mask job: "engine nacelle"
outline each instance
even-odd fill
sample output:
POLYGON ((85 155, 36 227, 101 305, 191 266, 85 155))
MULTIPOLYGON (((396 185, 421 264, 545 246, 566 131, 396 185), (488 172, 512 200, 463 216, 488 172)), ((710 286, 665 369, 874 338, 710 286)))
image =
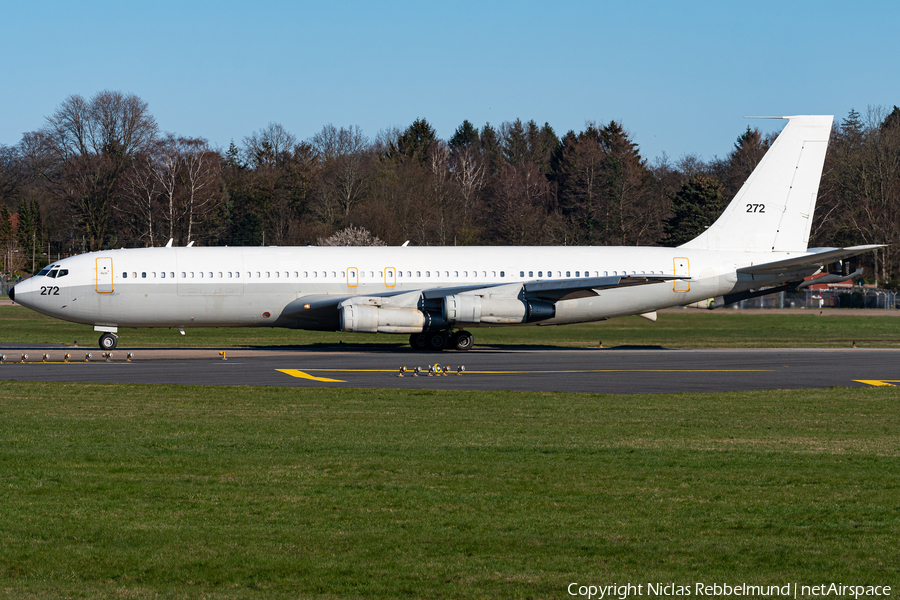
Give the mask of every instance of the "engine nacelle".
POLYGON ((418 310, 409 308, 380 308, 375 306, 351 304, 341 307, 341 331, 350 332, 383 333, 418 333, 424 330, 426 318, 424 313, 418 310))
POLYGON ((452 295, 444 298, 443 313, 444 320, 451 323, 470 323, 511 324, 529 322, 548 319, 555 317, 555 307, 551 304, 519 300, 514 298, 496 298, 471 295, 452 295))

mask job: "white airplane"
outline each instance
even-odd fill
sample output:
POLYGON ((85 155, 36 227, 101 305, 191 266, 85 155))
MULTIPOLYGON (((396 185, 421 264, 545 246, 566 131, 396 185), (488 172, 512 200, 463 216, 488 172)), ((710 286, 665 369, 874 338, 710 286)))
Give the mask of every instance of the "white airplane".
POLYGON ((467 328, 503 325, 555 325, 597 321, 636 313, 655 321, 657 309, 705 302, 710 308, 775 291, 800 288, 805 277, 825 271, 842 280, 851 273, 849 258, 881 246, 872 245, 843 248, 806 248, 833 116, 792 116, 770 149, 717 221, 698 237, 677 248, 643 247, 330 247, 170 247, 114 250, 89 253, 59 260, 11 289, 8 296, 24 306, 59 319, 91 325, 100 333, 100 349, 115 349, 119 328, 158 327, 178 328, 259 326, 331 331, 408 334, 415 349, 471 349, 475 340, 467 328))

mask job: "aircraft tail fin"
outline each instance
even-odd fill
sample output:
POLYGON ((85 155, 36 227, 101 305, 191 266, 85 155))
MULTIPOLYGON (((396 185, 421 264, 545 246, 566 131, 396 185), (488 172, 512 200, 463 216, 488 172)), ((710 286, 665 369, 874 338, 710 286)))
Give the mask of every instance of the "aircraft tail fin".
POLYGON ((791 251, 806 251, 829 137, 834 116, 789 116, 787 124, 723 213, 705 232, 679 247, 697 249, 768 252, 791 251))

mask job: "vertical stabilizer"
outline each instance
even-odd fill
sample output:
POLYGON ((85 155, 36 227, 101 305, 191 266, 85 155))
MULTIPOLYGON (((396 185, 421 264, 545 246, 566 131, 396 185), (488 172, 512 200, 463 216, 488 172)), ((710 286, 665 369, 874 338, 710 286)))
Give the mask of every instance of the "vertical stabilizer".
POLYGON ((788 123, 721 216, 701 235, 680 247, 693 249, 769 252, 780 251, 806 251, 827 145, 833 121, 833 116, 792 116, 780 118, 788 119, 788 123))

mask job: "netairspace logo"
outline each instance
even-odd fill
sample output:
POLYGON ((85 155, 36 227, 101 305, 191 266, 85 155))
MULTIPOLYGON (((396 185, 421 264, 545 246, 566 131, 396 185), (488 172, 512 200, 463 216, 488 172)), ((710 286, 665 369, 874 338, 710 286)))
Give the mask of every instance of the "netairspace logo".
POLYGON ((621 584, 591 585, 574 582, 566 588, 570 596, 582 597, 591 600, 605 600, 610 599, 625 600, 631 597, 684 597, 688 596, 711 597, 753 596, 757 597, 808 598, 830 597, 837 598, 890 597, 892 591, 890 586, 864 585, 846 585, 842 583, 826 583, 815 585, 805 585, 794 583, 782 585, 762 585, 714 583, 710 584, 700 582, 684 585, 673 583, 621 584))

